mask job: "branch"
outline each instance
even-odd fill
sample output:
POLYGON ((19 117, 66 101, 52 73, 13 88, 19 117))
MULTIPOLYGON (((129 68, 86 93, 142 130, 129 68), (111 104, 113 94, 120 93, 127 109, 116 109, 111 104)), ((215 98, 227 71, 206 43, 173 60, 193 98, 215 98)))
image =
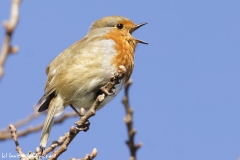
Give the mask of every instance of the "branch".
POLYGON ((10 46, 10 42, 12 37, 12 35, 17 24, 19 19, 19 8, 21 1, 22 0, 12 0, 12 3, 10 17, 9 21, 7 21, 3 22, 3 26, 5 27, 6 33, 2 47, 1 53, 0 56, 0 79, 2 78, 4 71, 4 69, 3 68, 7 57, 9 53, 16 53, 18 51, 18 47, 16 46, 10 46))
POLYGON ((17 152, 20 159, 23 160, 34 160, 32 159, 36 160, 40 160, 39 157, 39 156, 32 152, 30 152, 26 155, 23 153, 18 141, 18 135, 16 134, 17 130, 15 126, 13 125, 9 125, 9 130, 10 128, 11 135, 15 143, 17 152))
MULTIPOLYGON (((80 131, 87 131, 89 128, 90 123, 88 121, 89 118, 95 115, 96 111, 98 107, 104 100, 107 96, 111 95, 115 85, 120 83, 123 78, 125 77, 126 69, 124 66, 119 66, 118 71, 111 77, 110 78, 108 83, 100 89, 100 91, 97 95, 97 97, 91 108, 90 108, 86 114, 85 115, 85 110, 81 107, 80 114, 80 120, 76 122, 75 121, 76 127, 71 127, 69 132, 59 138, 58 141, 54 141, 50 146, 41 153, 41 152, 40 148, 36 147, 36 153, 30 152, 27 155, 23 154, 23 153, 20 147, 17 139, 16 128, 12 125, 9 126, 9 127, 11 131, 11 135, 15 142, 17 152, 20 154, 20 159, 23 160, 28 160, 32 157, 36 158, 34 159, 38 159, 43 156, 44 156, 53 151, 54 151, 52 155, 49 158, 49 160, 56 160, 62 153, 66 151, 68 146, 75 137, 80 131), (53 150, 58 146, 60 146, 57 150, 53 150)), ((42 129, 43 124, 38 126, 34 128, 30 128, 24 131, 25 132, 20 132, 19 135, 23 136, 36 131, 42 129)), ((97 149, 93 149, 92 153, 90 155, 88 154, 83 158, 80 160, 92 160, 96 157, 97 153, 97 149)), ((70 116, 74 116, 78 115, 74 112, 75 113, 65 114, 54 123, 59 123, 64 122, 62 121, 70 116)), ((27 120, 30 120, 33 119, 28 117, 27 120)), ((23 124, 27 121, 21 121, 24 122, 19 125, 23 124)), ((31 116, 29 117, 33 117, 35 116, 31 116)), ((7 139, 6 136, 5 139, 7 139)))
POLYGON ((95 148, 91 151, 93 152, 89 155, 90 154, 85 154, 87 155, 83 158, 78 159, 72 158, 69 160, 93 160, 97 155, 97 149, 95 148))
MULTIPOLYGON (((113 87, 117 84, 119 84, 120 80, 124 78, 126 72, 126 68, 123 66, 119 66, 117 73, 114 74, 114 76, 110 77, 109 82, 104 86, 101 89, 102 92, 102 94, 100 91, 96 99, 91 108, 90 108, 86 114, 85 113, 84 115, 85 111, 82 107, 80 115, 82 115, 79 121, 75 122, 76 126, 77 127, 71 127, 67 135, 67 137, 63 143, 53 154, 49 159, 50 160, 56 160, 62 153, 66 151, 68 146, 75 137, 80 131, 87 131, 89 128, 90 122, 89 124, 88 119, 96 114, 96 110, 98 107, 104 100, 108 95, 109 92, 112 91, 113 87), (102 90, 106 90, 104 91, 102 91, 102 90)), ((47 153, 45 150, 43 153, 43 157, 47 153)))
POLYGON ((18 135, 16 134, 17 130, 16 129, 13 125, 9 125, 9 130, 10 128, 11 135, 15 143, 17 152, 19 153, 17 154, 21 154, 19 155, 23 154, 23 153, 18 141, 18 135))
POLYGON ((59 141, 53 141, 51 145, 46 149, 45 149, 43 154, 41 154, 41 151, 39 147, 36 148, 36 154, 40 156, 44 156, 53 151, 54 151, 55 148, 63 144, 63 143, 66 139, 67 138, 69 133, 67 133, 63 136, 60 136, 58 140, 59 141))
MULTIPOLYGON (((41 115, 37 110, 37 106, 35 106, 34 109, 33 113, 28 116, 25 118, 21 120, 18 120, 15 124, 11 124, 13 125, 17 128, 21 127, 27 124, 28 123, 29 123, 33 120, 41 115)), ((0 140, 2 140, 1 137, 1 135, 9 132, 8 130, 9 128, 7 127, 5 128, 0 130, 0 140)))
POLYGON ((129 139, 126 142, 127 146, 128 145, 130 152, 130 160, 136 160, 136 152, 142 145, 143 144, 139 143, 135 145, 134 142, 134 137, 136 133, 136 131, 137 130, 133 129, 133 111, 129 104, 129 96, 128 94, 130 85, 132 84, 132 81, 130 80, 126 83, 125 88, 125 93, 124 97, 122 101, 125 107, 126 112, 126 116, 125 116, 124 120, 127 126, 128 135, 129 139))

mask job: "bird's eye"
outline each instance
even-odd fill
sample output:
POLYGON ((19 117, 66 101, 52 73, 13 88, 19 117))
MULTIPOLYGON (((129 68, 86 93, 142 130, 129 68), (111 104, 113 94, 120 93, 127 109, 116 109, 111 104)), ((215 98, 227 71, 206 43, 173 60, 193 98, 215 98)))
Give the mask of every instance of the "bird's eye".
POLYGON ((124 28, 123 27, 123 24, 119 23, 121 24, 117 24, 117 28, 120 29, 124 28))

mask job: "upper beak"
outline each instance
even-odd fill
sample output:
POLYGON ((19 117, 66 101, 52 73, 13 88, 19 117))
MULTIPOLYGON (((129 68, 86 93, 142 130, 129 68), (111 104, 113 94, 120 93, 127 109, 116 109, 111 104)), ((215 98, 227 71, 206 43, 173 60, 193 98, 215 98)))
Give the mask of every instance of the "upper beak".
MULTIPOLYGON (((139 24, 132 28, 131 28, 129 32, 130 32, 131 35, 135 30, 136 30, 143 26, 144 25, 148 24, 145 22, 140 24, 139 24)), ((142 40, 136 39, 137 42, 144 44, 148 44, 148 43, 142 40)))

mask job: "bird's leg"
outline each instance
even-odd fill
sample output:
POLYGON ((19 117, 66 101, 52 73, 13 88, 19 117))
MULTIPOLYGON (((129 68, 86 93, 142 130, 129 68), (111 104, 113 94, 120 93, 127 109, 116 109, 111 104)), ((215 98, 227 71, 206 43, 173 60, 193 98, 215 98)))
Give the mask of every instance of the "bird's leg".
POLYGON ((70 106, 75 112, 76 113, 80 116, 78 117, 81 117, 81 115, 75 107, 71 104, 70 105, 70 106))
POLYGON ((79 121, 75 122, 76 128, 76 129, 80 131, 84 131, 86 132, 89 128, 90 122, 87 120, 91 117, 95 115, 97 108, 104 100, 104 98, 108 96, 109 95, 113 95, 115 92, 115 88, 113 87, 117 84, 119 84, 124 77, 126 73, 126 69, 123 65, 119 66, 117 71, 114 75, 109 78, 109 82, 104 86, 99 89, 100 92, 97 93, 97 97, 92 106, 85 115, 85 109, 83 108, 80 109, 80 117, 81 117, 79 121))

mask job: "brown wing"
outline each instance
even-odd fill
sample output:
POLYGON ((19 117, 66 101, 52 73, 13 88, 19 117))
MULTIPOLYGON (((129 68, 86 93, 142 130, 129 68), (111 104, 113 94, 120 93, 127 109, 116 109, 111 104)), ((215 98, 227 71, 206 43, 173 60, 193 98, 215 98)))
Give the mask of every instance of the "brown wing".
POLYGON ((40 107, 38 111, 40 112, 45 110, 48 109, 49 104, 52 98, 56 96, 56 90, 57 90, 56 86, 58 82, 58 78, 60 74, 61 75, 64 70, 69 64, 71 62, 67 61, 67 60, 74 56, 75 54, 79 54, 81 46, 82 46, 87 39, 87 37, 86 37, 81 40, 75 43, 67 49, 65 50, 54 59, 46 69, 46 73, 48 77, 45 88, 45 93, 39 101, 38 104, 40 107))

